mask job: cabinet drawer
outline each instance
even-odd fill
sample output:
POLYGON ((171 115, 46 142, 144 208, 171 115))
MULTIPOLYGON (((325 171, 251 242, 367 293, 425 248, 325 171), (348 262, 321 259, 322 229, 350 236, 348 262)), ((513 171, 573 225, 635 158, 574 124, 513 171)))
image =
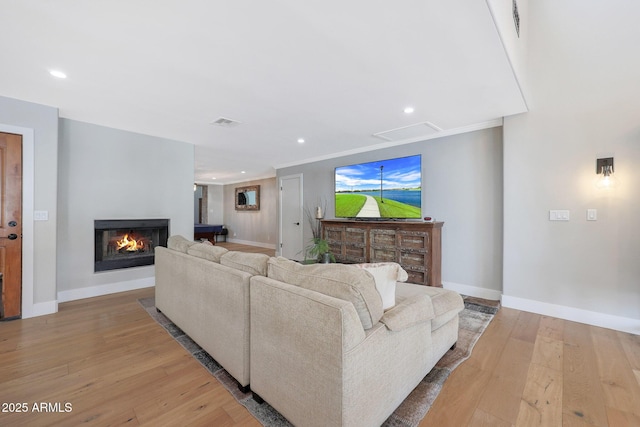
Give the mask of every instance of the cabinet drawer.
POLYGON ((414 271, 425 271, 428 260, 427 255, 425 251, 400 251, 399 262, 405 269, 410 269, 414 271))
POLYGON ((376 229, 370 229, 370 239, 372 247, 396 247, 396 230, 376 229))
POLYGON ((402 249, 415 249, 428 250, 430 243, 430 234, 425 232, 399 231, 398 234, 398 247, 402 249))
POLYGON ((372 263, 381 262, 398 262, 398 257, 396 249, 393 247, 374 247, 372 246, 370 250, 370 260, 372 263))
POLYGON ((408 275, 408 279, 407 282, 409 283, 425 285, 429 285, 428 280, 428 276, 426 272, 424 271, 419 271, 407 270, 408 275))

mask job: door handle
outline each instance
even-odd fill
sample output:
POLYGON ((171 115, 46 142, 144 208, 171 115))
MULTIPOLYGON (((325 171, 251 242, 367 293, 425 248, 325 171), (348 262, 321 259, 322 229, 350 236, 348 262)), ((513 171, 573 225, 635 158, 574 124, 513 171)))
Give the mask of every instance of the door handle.
POLYGON ((296 225, 300 225, 300 223, 298 222, 293 223, 296 225))
POLYGON ((9 240, 16 240, 18 238, 17 234, 12 233, 7 236, 9 240))
POLYGON ((17 222, 12 220, 13 221, 11 221, 7 224, 11 227, 13 227, 17 226, 17 222))

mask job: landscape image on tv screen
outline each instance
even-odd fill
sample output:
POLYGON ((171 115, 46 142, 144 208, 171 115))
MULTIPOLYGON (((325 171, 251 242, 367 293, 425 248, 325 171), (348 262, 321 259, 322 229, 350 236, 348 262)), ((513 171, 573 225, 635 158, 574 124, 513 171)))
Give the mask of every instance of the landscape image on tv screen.
POLYGON ((376 218, 417 219, 421 218, 421 155, 411 156, 339 167, 335 169, 335 206, 337 218, 376 218))

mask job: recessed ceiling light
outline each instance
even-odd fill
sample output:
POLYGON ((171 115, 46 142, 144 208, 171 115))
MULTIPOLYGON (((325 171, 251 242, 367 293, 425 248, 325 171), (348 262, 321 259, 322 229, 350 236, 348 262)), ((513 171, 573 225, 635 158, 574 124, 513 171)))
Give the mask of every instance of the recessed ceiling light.
POLYGON ((245 171, 241 171, 242 174, 245 174, 247 172, 245 171))
POLYGON ((409 114, 413 113, 414 112, 414 108, 412 107, 408 107, 404 108, 404 113, 409 114))
POLYGON ((300 138, 296 141, 301 144, 305 142, 306 141, 302 138, 300 138))
POLYGON ((54 76, 54 77, 62 79, 66 79, 67 77, 67 76, 64 72, 57 70, 50 70, 50 75, 54 76))

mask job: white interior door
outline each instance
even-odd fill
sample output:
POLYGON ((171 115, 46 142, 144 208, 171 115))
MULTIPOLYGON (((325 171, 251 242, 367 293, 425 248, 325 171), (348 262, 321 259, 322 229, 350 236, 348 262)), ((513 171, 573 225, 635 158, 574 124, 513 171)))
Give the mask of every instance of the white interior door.
POLYGON ((298 260, 304 259, 303 230, 303 207, 302 174, 286 176, 280 178, 280 255, 289 259, 298 260))

